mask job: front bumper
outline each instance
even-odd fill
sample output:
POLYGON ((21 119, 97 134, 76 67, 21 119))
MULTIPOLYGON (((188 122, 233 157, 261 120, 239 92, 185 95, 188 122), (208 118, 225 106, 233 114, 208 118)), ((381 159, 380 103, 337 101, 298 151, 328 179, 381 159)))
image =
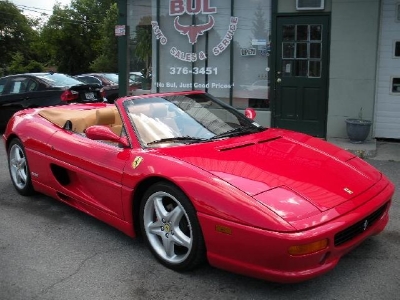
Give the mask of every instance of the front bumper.
POLYGON ((237 273, 270 281, 281 282, 297 282, 307 280, 323 274, 334 268, 342 256, 356 247, 366 239, 381 232, 387 224, 389 219, 388 213, 394 191, 394 185, 384 178, 364 196, 363 204, 351 209, 346 203, 320 215, 319 226, 315 217, 309 223, 308 230, 305 221, 297 225, 305 229, 293 232, 275 232, 238 224, 203 214, 198 214, 206 243, 208 259, 210 264, 216 267, 237 273), (297 256, 292 256, 287 252, 290 246, 307 244, 328 238, 328 247, 312 254, 297 256), (344 242, 338 243, 338 235, 351 233, 344 242), (364 222, 373 215, 375 220, 364 222), (357 228, 357 233, 352 232, 352 227, 357 228), (227 230, 216 230, 220 228, 227 228, 227 230), (336 218, 330 219, 334 214, 336 218), (324 218, 329 218, 324 222, 324 218))

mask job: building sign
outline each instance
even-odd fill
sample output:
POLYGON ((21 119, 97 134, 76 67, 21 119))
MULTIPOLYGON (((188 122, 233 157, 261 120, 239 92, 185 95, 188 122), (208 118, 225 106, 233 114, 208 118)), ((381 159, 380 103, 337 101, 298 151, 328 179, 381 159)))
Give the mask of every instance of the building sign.
POLYGON ((241 56, 255 56, 256 54, 256 48, 242 48, 240 49, 241 53, 241 56))
POLYGON ((116 25, 115 28, 115 36, 125 36, 126 34, 126 26, 124 25, 116 25))
MULTIPOLYGON (((211 0, 169 0, 169 15, 171 18, 171 26, 182 35, 186 36, 189 44, 194 45, 197 43, 199 38, 209 31, 211 31, 217 22, 213 15, 217 13, 217 8, 210 5, 211 0), (207 22, 200 24, 193 25, 191 24, 184 24, 179 18, 185 14, 188 15, 208 15, 207 22)), ((230 17, 230 21, 227 25, 227 29, 226 33, 220 42, 212 47, 212 53, 214 56, 218 56, 228 48, 232 40, 237 29, 238 21, 238 17, 230 17)), ((204 60, 208 57, 204 51, 194 52, 185 52, 179 49, 179 45, 171 45, 169 51, 170 54, 176 59, 187 62, 194 62, 200 60, 204 60)), ((168 45, 168 39, 156 21, 151 22, 154 35, 163 47, 168 45)))
POLYGON ((267 44, 267 43, 266 39, 252 39, 252 45, 255 46, 266 46, 267 44))
POLYGON ((179 16, 176 17, 174 21, 174 25, 175 29, 176 30, 183 35, 187 35, 189 40, 189 43, 193 45, 197 43, 198 36, 203 34, 213 28, 215 21, 213 16, 210 15, 208 16, 209 20, 206 24, 194 25, 184 25, 179 23, 179 16))

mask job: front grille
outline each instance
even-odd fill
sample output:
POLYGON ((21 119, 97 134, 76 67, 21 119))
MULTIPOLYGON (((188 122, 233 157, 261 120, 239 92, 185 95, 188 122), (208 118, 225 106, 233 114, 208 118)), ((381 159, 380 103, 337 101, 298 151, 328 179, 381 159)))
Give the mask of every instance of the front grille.
POLYGON ((379 220, 385 211, 387 207, 387 203, 368 216, 355 224, 341 231, 335 235, 334 241, 334 245, 337 246, 341 245, 351 240, 359 235, 365 231, 371 226, 378 220, 379 220))

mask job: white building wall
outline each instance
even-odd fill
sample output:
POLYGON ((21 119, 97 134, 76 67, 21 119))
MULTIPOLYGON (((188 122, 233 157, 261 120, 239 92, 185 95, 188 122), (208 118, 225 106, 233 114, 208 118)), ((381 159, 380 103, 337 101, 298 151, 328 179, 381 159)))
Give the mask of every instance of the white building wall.
POLYGON ((400 42, 400 21, 397 20, 398 16, 397 5, 399 5, 400 1, 396 0, 382 0, 381 17, 378 64, 377 79, 376 98, 375 111, 374 132, 375 138, 391 138, 400 139, 400 90, 397 94, 392 92, 392 77, 400 78, 400 57, 394 57, 394 45, 396 41, 400 42))
POLYGON ((327 132, 327 138, 347 138, 345 119, 350 118, 358 118, 361 108, 364 119, 373 120, 375 97, 377 66, 377 57, 379 33, 380 0, 332 0, 330 60, 329 93, 327 132))

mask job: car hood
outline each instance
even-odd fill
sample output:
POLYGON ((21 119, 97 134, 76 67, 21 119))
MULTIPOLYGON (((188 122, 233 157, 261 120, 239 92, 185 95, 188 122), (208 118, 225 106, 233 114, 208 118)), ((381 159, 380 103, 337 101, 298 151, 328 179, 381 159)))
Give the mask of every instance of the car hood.
POLYGON ((220 178, 251 196, 257 198, 256 195, 278 188, 283 188, 299 195, 321 211, 327 210, 355 197, 376 183, 381 177, 381 173, 354 155, 322 140, 298 133, 282 130, 269 129, 261 133, 207 143, 158 149, 160 151, 207 171, 220 178))

